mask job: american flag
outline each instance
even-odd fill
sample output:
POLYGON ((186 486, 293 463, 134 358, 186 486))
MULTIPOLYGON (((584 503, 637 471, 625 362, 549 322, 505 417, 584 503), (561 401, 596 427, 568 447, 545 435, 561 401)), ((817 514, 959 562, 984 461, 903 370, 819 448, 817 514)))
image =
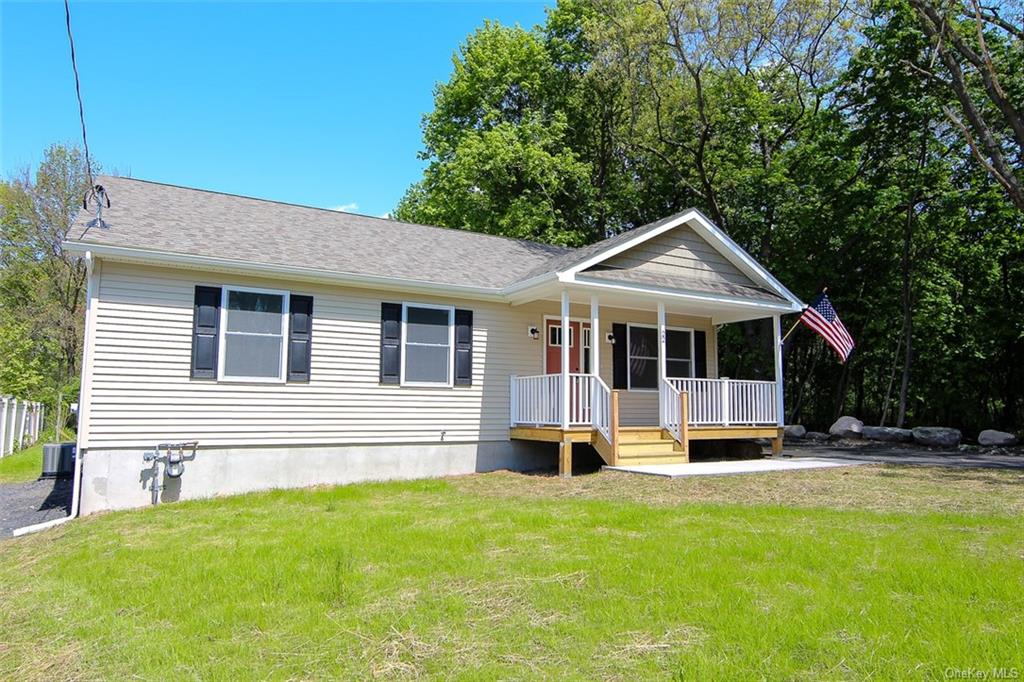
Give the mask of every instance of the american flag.
POLYGON ((855 345, 851 336, 839 318, 827 295, 824 292, 806 309, 798 320, 820 335, 839 356, 843 363, 847 360, 855 345))

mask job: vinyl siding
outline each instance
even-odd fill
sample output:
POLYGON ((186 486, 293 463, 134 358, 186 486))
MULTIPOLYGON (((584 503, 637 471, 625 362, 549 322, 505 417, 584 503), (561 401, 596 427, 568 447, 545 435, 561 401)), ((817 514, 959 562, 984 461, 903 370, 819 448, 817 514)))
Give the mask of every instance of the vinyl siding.
POLYGON ((754 282, 723 256, 720 251, 711 245, 687 225, 682 225, 636 246, 605 261, 602 265, 655 273, 674 274, 715 282, 755 286, 754 282))
MULTIPOLYGON (((558 302, 540 302, 514 307, 499 303, 375 292, 370 290, 301 284, 289 287, 278 281, 104 261, 98 275, 90 363, 88 419, 83 446, 93 448, 152 447, 159 443, 195 439, 205 446, 264 446, 268 445, 426 443, 448 442, 507 440, 509 376, 543 372, 543 339, 531 340, 526 333, 530 325, 542 327, 544 314, 558 314, 558 302), (194 289, 196 284, 281 288, 315 297, 310 383, 251 384, 189 379, 194 289), (450 388, 383 386, 379 382, 380 301, 448 304, 473 310, 473 386, 450 388)), ((656 313, 601 308, 601 375, 611 384, 612 346, 603 341, 613 322, 656 322, 656 313)), ((623 423, 649 424, 657 421, 657 393, 623 392, 621 400, 623 423)), ((707 319, 669 315, 669 324, 708 330, 709 376, 715 371, 714 331, 707 319)), ((573 306, 573 317, 589 317, 589 306, 573 306)))

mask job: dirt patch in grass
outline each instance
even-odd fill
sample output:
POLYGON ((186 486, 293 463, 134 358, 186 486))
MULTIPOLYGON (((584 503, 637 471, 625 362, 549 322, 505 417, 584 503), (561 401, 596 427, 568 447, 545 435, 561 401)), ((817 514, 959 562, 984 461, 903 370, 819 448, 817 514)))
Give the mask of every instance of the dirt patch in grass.
POLYGON ((939 467, 912 467, 885 465, 863 465, 842 468, 721 476, 699 476, 673 479, 616 472, 601 472, 565 479, 549 474, 524 474, 504 471, 453 478, 452 483, 461 491, 485 496, 595 499, 634 502, 663 506, 672 506, 687 503, 712 503, 754 505, 777 505, 894 512, 926 513, 937 512, 1014 515, 1024 513, 1024 473, 988 469, 951 469, 939 467))

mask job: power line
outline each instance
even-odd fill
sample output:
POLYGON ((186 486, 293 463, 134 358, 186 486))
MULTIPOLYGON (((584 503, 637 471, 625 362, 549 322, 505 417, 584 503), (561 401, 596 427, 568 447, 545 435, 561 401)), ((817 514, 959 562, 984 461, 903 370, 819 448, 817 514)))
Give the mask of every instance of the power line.
POLYGON ((87 139, 83 100, 81 92, 79 75, 77 65, 74 41, 72 32, 69 0, 64 0, 67 33, 69 41, 71 63, 74 75, 75 87, 78 104, 84 150, 86 171, 89 183, 89 189, 83 201, 83 207, 95 191, 89 149, 87 139))

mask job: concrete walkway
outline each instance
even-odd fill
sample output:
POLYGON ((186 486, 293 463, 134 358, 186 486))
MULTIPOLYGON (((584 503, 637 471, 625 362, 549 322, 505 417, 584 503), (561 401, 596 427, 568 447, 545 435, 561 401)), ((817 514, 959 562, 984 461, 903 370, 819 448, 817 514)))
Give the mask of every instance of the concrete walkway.
POLYGON ((660 464, 621 466, 604 466, 603 470, 652 475, 674 478, 688 476, 725 475, 798 470, 852 466, 870 463, 851 459, 838 459, 815 457, 802 457, 798 458, 769 458, 753 460, 738 460, 695 462, 683 464, 660 464))
POLYGON ((72 487, 70 479, 62 480, 43 480, 26 483, 14 483, 0 485, 0 540, 10 538, 15 529, 67 516, 69 512, 72 493, 72 487))

